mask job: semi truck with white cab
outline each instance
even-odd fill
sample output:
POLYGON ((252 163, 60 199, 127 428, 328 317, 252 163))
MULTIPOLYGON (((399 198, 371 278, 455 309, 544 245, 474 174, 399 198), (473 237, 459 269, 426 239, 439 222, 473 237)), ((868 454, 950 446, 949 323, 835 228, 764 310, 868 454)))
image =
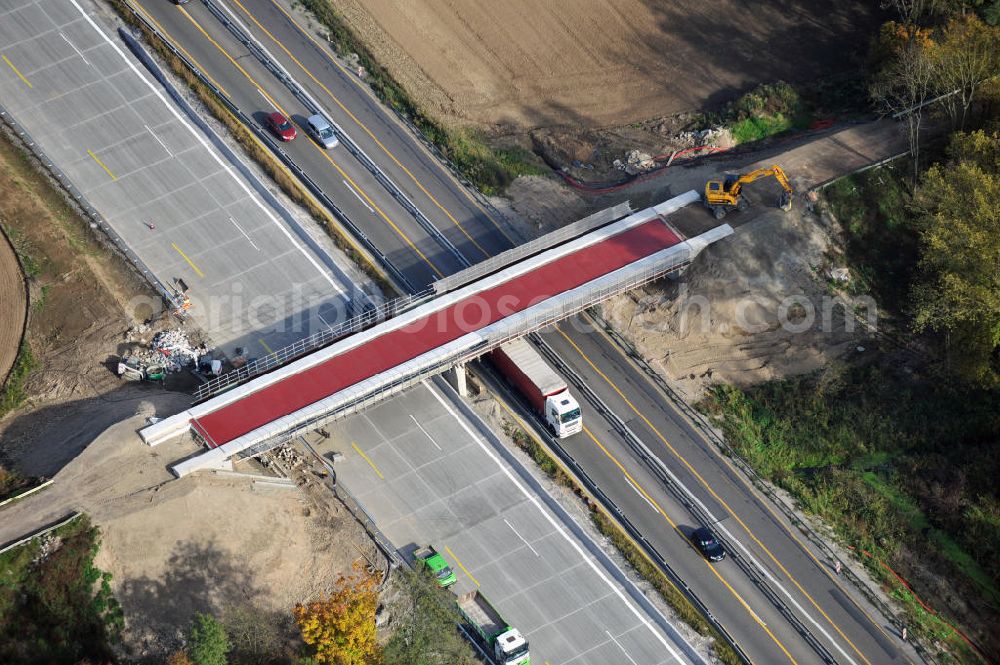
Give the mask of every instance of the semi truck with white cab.
POLYGON ((457 602, 460 612, 468 624, 487 647, 496 665, 530 665, 529 645, 525 637, 515 628, 510 627, 499 613, 478 589, 457 596, 457 602))
POLYGON ((544 360, 536 350, 525 340, 519 339, 501 345, 490 354, 493 365, 520 391, 554 436, 564 438, 582 431, 582 416, 579 404, 570 392, 566 383, 544 360))

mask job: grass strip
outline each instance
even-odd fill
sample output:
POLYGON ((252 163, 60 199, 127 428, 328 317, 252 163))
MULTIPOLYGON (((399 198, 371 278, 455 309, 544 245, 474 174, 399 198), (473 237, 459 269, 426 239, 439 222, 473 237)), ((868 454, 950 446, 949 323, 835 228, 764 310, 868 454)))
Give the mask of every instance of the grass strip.
POLYGON ((39 365, 26 342, 22 342, 17 357, 6 382, 0 392, 0 418, 2 418, 22 404, 27 397, 26 382, 29 374, 39 365))
POLYGON ((366 79, 379 99, 391 108, 409 118, 427 140, 433 144, 474 186, 487 195, 501 195, 514 179, 522 175, 547 175, 551 171, 534 163, 532 153, 519 147, 495 148, 489 146, 482 135, 475 131, 449 129, 421 109, 405 90, 377 60, 368 48, 327 0, 301 0, 302 5, 312 13, 329 31, 331 41, 340 55, 356 54, 360 65, 366 70, 366 79))
POLYGON ((650 583, 681 620, 700 634, 714 641, 713 648, 718 659, 727 665, 740 665, 742 661, 736 652, 667 576, 604 510, 555 460, 538 440, 513 423, 505 419, 502 425, 504 433, 537 464, 550 480, 571 490, 586 506, 592 522, 599 532, 611 542, 618 551, 643 579, 650 583))
POLYGON ((110 4, 124 21, 141 32, 145 41, 167 64, 172 72, 183 80, 214 117, 226 127, 245 152, 281 189, 293 201, 307 210, 312 217, 325 229, 336 245, 343 252, 371 279, 380 287, 387 298, 397 294, 397 290, 378 267, 373 264, 328 212, 283 165, 229 109, 210 87, 204 84, 168 46, 161 38, 138 19, 130 5, 124 0, 109 0, 110 4))

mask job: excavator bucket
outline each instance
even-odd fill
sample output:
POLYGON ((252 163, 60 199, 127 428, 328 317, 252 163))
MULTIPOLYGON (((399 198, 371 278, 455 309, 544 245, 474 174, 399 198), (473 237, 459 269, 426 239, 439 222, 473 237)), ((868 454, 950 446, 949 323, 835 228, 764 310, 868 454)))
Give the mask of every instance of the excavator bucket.
POLYGON ((779 200, 778 207, 786 212, 790 211, 792 207, 792 201, 793 197, 791 193, 787 192, 783 192, 779 200))

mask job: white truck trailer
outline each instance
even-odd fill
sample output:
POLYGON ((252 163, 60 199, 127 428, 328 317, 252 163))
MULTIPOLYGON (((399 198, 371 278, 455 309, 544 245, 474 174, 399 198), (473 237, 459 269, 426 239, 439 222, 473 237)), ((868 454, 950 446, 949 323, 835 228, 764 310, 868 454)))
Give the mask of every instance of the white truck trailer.
POLYGON ((493 364, 525 397, 553 434, 560 439, 582 431, 582 416, 579 404, 569 391, 566 382, 552 370, 535 349, 526 340, 518 339, 500 346, 490 354, 493 364))

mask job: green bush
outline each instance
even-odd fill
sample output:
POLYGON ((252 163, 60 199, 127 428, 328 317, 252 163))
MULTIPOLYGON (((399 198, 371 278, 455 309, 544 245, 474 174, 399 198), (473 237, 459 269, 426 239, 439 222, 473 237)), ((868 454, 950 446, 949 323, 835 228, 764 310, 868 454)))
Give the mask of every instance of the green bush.
POLYGON ((97 662, 110 662, 112 658, 109 642, 123 625, 122 612, 110 589, 110 575, 93 566, 93 560, 99 548, 99 534, 86 517, 82 516, 68 524, 0 555, 0 662, 11 665, 42 663, 71 664, 87 659, 97 662))
POLYGON ((227 665, 227 655, 231 648, 230 642, 223 625, 211 615, 197 612, 194 617, 188 636, 187 652, 194 665, 227 665))
POLYGON ((743 143, 762 139, 785 131, 794 127, 800 127, 808 124, 808 115, 805 111, 805 106, 795 88, 783 81, 771 84, 763 84, 728 105, 716 121, 728 126, 736 143, 743 143))
MULTIPOLYGON (((803 508, 826 519, 848 544, 872 553, 875 559, 861 559, 872 566, 872 572, 892 585, 897 584, 876 562, 895 564, 902 547, 953 579, 981 602, 995 605, 1000 599, 996 583, 1000 573, 1000 502, 994 475, 1000 460, 1000 450, 984 443, 996 440, 1000 417, 994 406, 1000 402, 1000 390, 954 386, 896 371, 892 360, 884 364, 833 366, 815 375, 767 383, 745 390, 727 386, 716 387, 701 407, 718 419, 731 446, 762 475, 791 493, 803 508)), ((931 632, 947 625, 927 618, 927 630, 931 632)))
POLYGON ((21 405, 27 397, 25 384, 29 375, 38 365, 27 343, 22 343, 20 350, 6 382, 0 392, 0 418, 1 418, 21 405))

